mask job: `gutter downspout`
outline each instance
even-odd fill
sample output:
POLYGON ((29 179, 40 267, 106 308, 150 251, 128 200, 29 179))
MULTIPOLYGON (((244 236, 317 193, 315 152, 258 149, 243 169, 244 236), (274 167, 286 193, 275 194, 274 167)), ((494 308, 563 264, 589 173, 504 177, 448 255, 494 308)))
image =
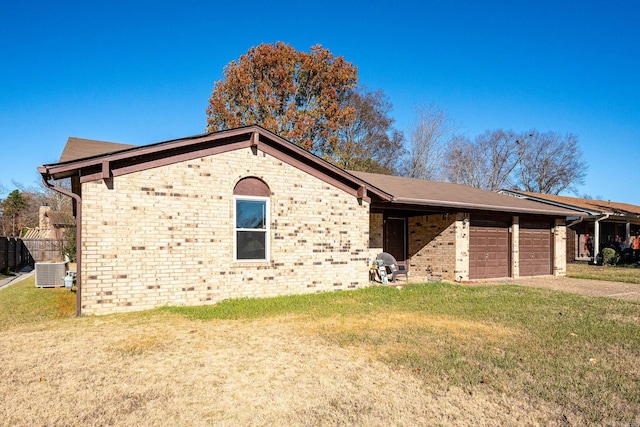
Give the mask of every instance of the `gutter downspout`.
POLYGON ((598 254, 599 256, 600 242, 600 226, 599 222, 603 220, 605 220, 609 218, 610 214, 605 214, 601 217, 596 219, 594 223, 594 256, 593 263, 597 265, 598 254))
POLYGON ((51 178, 45 168, 38 168, 45 186, 59 193, 70 197, 76 201, 76 262, 77 266, 76 277, 76 312, 75 317, 81 316, 81 302, 82 288, 81 284, 82 274, 82 266, 81 262, 82 248, 81 243, 82 229, 81 225, 82 215, 82 201, 79 195, 60 187, 53 185, 46 180, 51 178))
POLYGON ((584 217, 581 217, 576 220, 572 222, 571 223, 566 225, 567 228, 569 228, 581 223, 582 222, 584 221, 584 217))

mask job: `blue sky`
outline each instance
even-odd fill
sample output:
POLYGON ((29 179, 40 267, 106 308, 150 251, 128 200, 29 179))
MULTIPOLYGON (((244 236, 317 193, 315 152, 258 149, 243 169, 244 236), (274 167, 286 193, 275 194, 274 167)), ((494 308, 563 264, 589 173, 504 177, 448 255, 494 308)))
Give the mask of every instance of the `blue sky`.
POLYGON ((640 1, 423 1, 393 2, 367 1, 284 1, 280 2, 180 1, 24 1, 4 2, 0 16, 0 185, 7 190, 15 189, 14 181, 27 186, 37 183, 37 165, 57 162, 68 136, 142 145, 202 133, 206 124, 205 108, 214 83, 221 78, 224 66, 261 42, 283 41, 302 51, 318 43, 358 66, 360 83, 371 89, 383 89, 393 104, 397 127, 407 134, 415 120, 415 106, 433 103, 445 110, 463 134, 472 137, 488 129, 538 130, 577 134, 589 168, 585 184, 577 189, 583 195, 640 205, 640 1))

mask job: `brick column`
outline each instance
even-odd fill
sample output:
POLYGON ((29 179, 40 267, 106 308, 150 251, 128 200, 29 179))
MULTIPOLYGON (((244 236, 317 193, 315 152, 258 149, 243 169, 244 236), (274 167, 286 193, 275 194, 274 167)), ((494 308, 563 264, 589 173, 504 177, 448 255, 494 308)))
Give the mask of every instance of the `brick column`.
POLYGON ((469 214, 465 213, 456 213, 455 230, 455 281, 469 281, 469 240, 470 242, 469 229, 470 225, 469 214))
POLYGON ((567 234, 566 223, 564 219, 556 219, 554 225, 553 244, 554 256, 553 265, 553 276, 566 276, 566 250, 565 250, 567 238, 566 237, 567 234))
POLYGON ((512 216, 512 226, 510 227, 511 241, 511 276, 515 278, 519 277, 519 216, 512 216))

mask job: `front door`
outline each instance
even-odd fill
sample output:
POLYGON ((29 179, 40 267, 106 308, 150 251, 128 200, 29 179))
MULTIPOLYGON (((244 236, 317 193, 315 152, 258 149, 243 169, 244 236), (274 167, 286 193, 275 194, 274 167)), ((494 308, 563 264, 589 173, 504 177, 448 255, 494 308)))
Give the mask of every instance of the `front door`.
POLYGON ((389 217, 385 220, 384 227, 384 245, 383 250, 393 256, 397 261, 402 262, 406 260, 406 218, 389 217))

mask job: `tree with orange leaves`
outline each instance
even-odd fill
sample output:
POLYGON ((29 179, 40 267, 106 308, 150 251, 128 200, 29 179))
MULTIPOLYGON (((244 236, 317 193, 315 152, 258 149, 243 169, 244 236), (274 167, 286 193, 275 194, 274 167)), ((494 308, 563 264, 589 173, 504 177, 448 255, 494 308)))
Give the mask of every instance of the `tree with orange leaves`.
POLYGON ((311 47, 310 52, 301 52, 282 42, 263 44, 253 47, 236 61, 229 63, 224 70, 224 78, 216 82, 207 109, 207 132, 248 125, 257 124, 325 159, 334 158, 339 142, 339 132, 355 120, 355 109, 347 102, 357 86, 357 68, 342 57, 332 55, 330 51, 319 45, 311 47))

